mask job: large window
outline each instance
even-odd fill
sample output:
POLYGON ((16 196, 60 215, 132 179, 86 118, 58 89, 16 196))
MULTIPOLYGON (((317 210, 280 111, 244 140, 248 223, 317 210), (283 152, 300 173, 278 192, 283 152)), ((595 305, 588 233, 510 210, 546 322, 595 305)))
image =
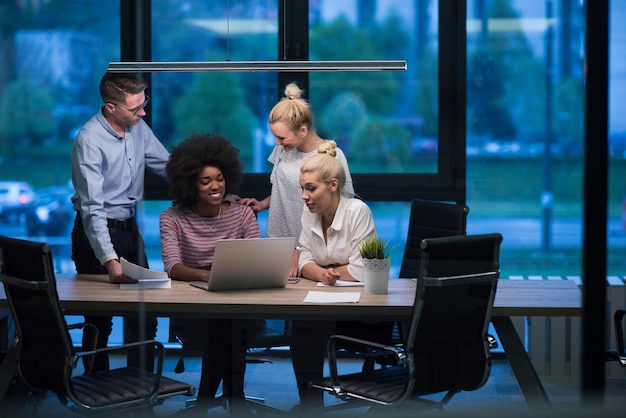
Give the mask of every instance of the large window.
MULTIPOLYGON (((406 59, 407 72, 348 72, 296 74, 256 73, 151 73, 151 101, 147 119, 160 139, 170 147, 195 130, 220 132, 240 146, 247 173, 242 194, 262 197, 269 192, 267 157, 274 143, 265 120, 288 80, 301 82, 314 109, 319 134, 336 140, 347 153, 357 192, 372 206, 381 235, 400 246, 394 251, 393 264, 398 267, 402 254, 410 199, 417 197, 466 202, 470 207, 468 232, 503 232, 503 275, 580 275, 582 230, 584 1, 572 0, 321 0, 127 1, 119 2, 47 0, 26 2, 14 0, 3 5, 0 67, 0 234, 49 240, 59 250, 58 269, 73 272, 68 250, 72 210, 58 203, 68 196, 70 147, 77 129, 99 109, 98 82, 110 62, 147 49, 153 61, 242 60, 307 59, 406 59), (150 16, 137 16, 137 10, 149 10, 150 16), (63 227, 52 224, 63 218, 63 227)), ((621 274, 624 266, 625 228, 626 129, 617 115, 624 85, 624 31, 620 25, 624 0, 612 2, 611 48, 611 103, 609 207, 609 274, 621 274)), ((158 214, 169 203, 163 183, 148 181, 147 200, 141 207, 143 229, 152 267, 159 268, 158 214)))

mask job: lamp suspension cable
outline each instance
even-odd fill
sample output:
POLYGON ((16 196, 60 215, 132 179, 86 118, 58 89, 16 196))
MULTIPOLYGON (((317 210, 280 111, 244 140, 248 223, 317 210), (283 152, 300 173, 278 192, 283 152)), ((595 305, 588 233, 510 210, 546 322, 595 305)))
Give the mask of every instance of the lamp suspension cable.
POLYGON ((226 61, 229 62, 230 60, 230 0, 227 0, 227 23, 226 44, 226 61))

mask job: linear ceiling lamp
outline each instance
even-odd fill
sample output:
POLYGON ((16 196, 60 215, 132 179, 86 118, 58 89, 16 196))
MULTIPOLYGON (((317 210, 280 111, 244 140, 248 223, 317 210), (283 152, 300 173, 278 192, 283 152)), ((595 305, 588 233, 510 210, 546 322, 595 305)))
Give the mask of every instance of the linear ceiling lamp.
POLYGON ((234 61, 212 62, 110 62, 108 70, 112 72, 314 72, 347 71, 407 71, 407 64, 405 60, 377 60, 333 61, 288 61, 234 61))

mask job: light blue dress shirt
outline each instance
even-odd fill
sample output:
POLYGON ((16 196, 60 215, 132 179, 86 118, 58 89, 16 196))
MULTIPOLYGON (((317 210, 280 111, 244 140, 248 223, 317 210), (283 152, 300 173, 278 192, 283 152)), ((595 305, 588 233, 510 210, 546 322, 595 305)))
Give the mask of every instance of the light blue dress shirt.
POLYGON ((146 167, 157 174, 165 178, 165 167, 170 154, 154 135, 150 127, 142 120, 135 126, 126 126, 125 137, 121 137, 111 126, 100 111, 79 130, 72 149, 72 182, 76 192, 72 198, 74 210, 80 213, 85 231, 95 255, 102 264, 117 257, 110 239, 107 223, 107 218, 123 220, 135 216, 136 204, 143 199, 144 185, 144 172, 146 167))

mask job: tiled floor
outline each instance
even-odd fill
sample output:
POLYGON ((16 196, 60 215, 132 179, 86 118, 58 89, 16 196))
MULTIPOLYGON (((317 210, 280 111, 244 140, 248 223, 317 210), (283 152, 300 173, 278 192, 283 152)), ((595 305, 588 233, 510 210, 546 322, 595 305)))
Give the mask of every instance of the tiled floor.
MULTIPOLYGON (((543 411, 529 410, 505 359, 494 359, 491 375, 486 384, 479 390, 456 395, 446 408, 448 417, 504 417, 510 418, 523 417, 541 418, 546 417, 626 417, 626 379, 607 379, 604 406, 583 408, 580 399, 580 390, 576 381, 571 379, 545 378, 544 384, 552 403, 552 409, 543 411)), ((287 351, 282 350, 253 355, 270 360, 272 363, 247 364, 245 390, 247 396, 263 398, 266 404, 284 411, 290 411, 289 416, 298 416, 307 415, 295 407, 299 401, 292 367, 287 351)), ((0 413, 1 417, 33 417, 46 418, 72 416, 71 412, 62 407, 54 395, 50 395, 35 407, 32 402, 23 407, 15 402, 3 405, 0 413)), ((220 417, 228 415, 220 403, 211 409, 199 411, 195 408, 185 409, 187 398, 179 397, 167 401, 153 410, 156 417, 177 416, 190 418, 210 416, 220 417)), ((168 356, 164 369, 166 375, 198 385, 200 375, 200 362, 198 358, 185 358, 185 373, 177 374, 173 372, 178 356, 168 356)), ((330 412, 328 416, 355 416, 364 412, 363 408, 330 412)), ((332 405, 340 402, 325 394, 325 405, 332 405)), ((439 415, 439 412, 425 412, 419 414, 423 416, 439 415)), ((394 413, 386 411, 380 416, 395 417, 394 413)), ((254 411, 252 415, 262 415, 261 411, 254 411)), ((315 416, 322 414, 316 411, 315 416)))

